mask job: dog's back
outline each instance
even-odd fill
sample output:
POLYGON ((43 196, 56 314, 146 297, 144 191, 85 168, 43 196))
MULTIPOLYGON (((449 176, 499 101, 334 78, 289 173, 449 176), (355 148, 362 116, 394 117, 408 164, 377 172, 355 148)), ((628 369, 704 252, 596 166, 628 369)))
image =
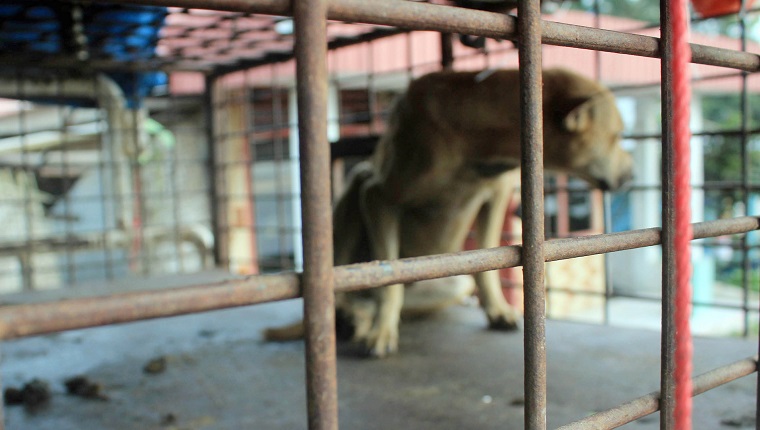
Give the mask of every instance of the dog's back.
MULTIPOLYGON (((373 162, 389 196, 393 196, 400 203, 417 195, 419 191, 396 178, 404 178, 405 183, 414 178, 435 188, 436 182, 463 164, 486 161, 518 165, 520 157, 520 90, 518 70, 497 70, 481 80, 476 72, 445 71, 428 74, 413 81, 392 111, 387 130, 376 151, 373 162)), ((545 167, 578 175, 597 186, 619 187, 621 181, 614 177, 619 171, 630 170, 630 157, 617 145, 623 125, 612 94, 606 87, 584 76, 563 68, 554 68, 543 71, 543 120, 545 167), (583 157, 594 160, 595 166, 576 162, 583 157)))

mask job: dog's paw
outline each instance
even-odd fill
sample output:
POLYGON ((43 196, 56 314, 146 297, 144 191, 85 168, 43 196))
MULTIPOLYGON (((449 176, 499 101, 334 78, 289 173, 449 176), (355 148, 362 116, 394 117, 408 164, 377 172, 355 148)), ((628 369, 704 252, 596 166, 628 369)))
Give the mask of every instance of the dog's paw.
POLYGON ((368 342, 368 340, 372 334, 372 328, 373 322, 371 317, 363 316, 355 316, 353 323, 353 333, 352 342, 368 342))
POLYGON ((489 324, 488 328, 492 330, 507 331, 513 331, 519 329, 519 324, 516 320, 504 318, 497 318, 495 319, 489 319, 489 324))
POLYGON ((491 313, 487 312, 488 321, 489 323, 488 328, 492 330, 508 331, 519 330, 519 317, 513 309, 503 309, 499 311, 491 313))
POLYGON ((365 341, 368 356, 374 358, 382 358, 395 353, 398 351, 398 328, 394 326, 392 327, 380 327, 376 328, 370 332, 365 341))

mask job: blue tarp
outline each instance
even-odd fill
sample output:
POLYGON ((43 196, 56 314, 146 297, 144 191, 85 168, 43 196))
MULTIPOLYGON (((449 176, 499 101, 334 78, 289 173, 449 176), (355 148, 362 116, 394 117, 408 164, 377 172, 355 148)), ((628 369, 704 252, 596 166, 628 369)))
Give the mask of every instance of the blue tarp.
MULTIPOLYGON (((90 59, 109 60, 127 63, 154 58, 160 30, 168 13, 166 8, 149 6, 129 6, 93 3, 80 5, 83 39, 75 40, 72 29, 75 22, 71 4, 60 1, 50 2, 36 2, 13 0, 4 0, 0 6, 0 51, 5 55, 16 53, 43 61, 45 56, 56 55, 77 55, 74 51, 84 41, 84 47, 90 59)), ((163 72, 136 73, 126 72, 115 73, 107 72, 122 88, 130 105, 134 108, 156 86, 166 84, 167 78, 163 72)))

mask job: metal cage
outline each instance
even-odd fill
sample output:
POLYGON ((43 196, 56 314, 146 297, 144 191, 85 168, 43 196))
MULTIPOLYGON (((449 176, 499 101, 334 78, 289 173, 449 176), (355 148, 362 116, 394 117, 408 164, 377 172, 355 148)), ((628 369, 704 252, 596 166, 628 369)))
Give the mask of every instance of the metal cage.
MULTIPOLYGON (((491 12, 453 8, 429 3, 394 0, 373 2, 361 0, 247 0, 147 0, 108 2, 184 8, 200 8, 232 13, 259 14, 294 18, 295 50, 259 60, 231 62, 220 53, 209 61, 201 53, 192 58, 194 66, 212 71, 205 80, 208 106, 219 104, 212 89, 229 73, 274 61, 295 58, 298 110, 303 246, 303 271, 251 276, 241 280, 153 291, 143 291, 0 308, 0 338, 5 340, 88 327, 171 316, 301 297, 305 300, 308 419, 310 429, 338 429, 335 333, 332 308, 334 291, 347 291, 518 266, 524 268, 525 320, 525 429, 546 428, 546 359, 544 262, 658 245, 663 248, 662 390, 561 428, 612 428, 662 409, 663 428, 672 428, 674 332, 672 319, 674 270, 674 235, 671 169, 663 168, 663 227, 583 237, 545 240, 540 89, 541 49, 543 44, 662 59, 662 80, 672 75, 669 54, 670 34, 663 34, 663 38, 541 21, 538 1, 521 0, 519 18, 491 12), (330 170, 331 159, 328 132, 328 100, 327 49, 343 46, 345 39, 327 39, 328 20, 398 28, 463 34, 515 41, 519 49, 525 113, 521 126, 524 151, 522 165, 523 244, 428 257, 333 267, 330 170)), ((758 54, 692 44, 693 62, 740 71, 746 75, 760 70, 758 54)), ((694 224, 694 239, 746 233, 760 229, 758 217, 746 216, 694 224)), ((757 371, 757 357, 751 357, 694 378, 696 394, 757 371)), ((672 125, 667 103, 672 97, 663 86, 663 166, 672 165, 672 125)), ((401 31, 382 27, 361 36, 365 41, 401 31)), ((240 161, 211 150, 212 163, 232 165, 240 161)), ((210 139, 234 136, 237 130, 212 131, 210 139)), ((214 223, 218 237, 233 228, 216 219, 214 223)), ((174 64, 157 61, 143 66, 171 68, 174 64)), ((281 267, 297 268, 301 262, 280 262, 281 267)), ((231 264, 220 252, 217 242, 216 259, 231 264)), ((748 132, 746 121, 740 134, 746 140, 748 132)), ((212 182, 227 180, 215 173, 212 182)), ((104 61, 102 68, 119 67, 104 61)), ((663 24, 671 17, 662 13, 663 24)), ((216 195, 217 200, 235 198, 216 195)), ((751 186, 744 178, 745 191, 751 186)))

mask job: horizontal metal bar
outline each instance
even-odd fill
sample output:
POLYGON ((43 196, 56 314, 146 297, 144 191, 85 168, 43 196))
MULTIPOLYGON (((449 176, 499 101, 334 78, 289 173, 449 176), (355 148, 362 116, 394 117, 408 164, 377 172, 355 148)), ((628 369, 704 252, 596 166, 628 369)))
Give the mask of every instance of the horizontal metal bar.
MULTIPOLYGON (((9 339, 75 329, 200 312, 296 298, 301 296, 299 275, 294 273, 263 275, 211 284, 39 303, 0 307, 0 339, 9 339)), ((335 267, 334 273, 337 291, 352 291, 396 283, 403 283, 519 266, 521 262, 521 246, 515 245, 503 247, 389 261, 379 261, 335 267)), ((654 228, 610 234, 545 241, 546 262, 656 245, 660 243, 661 229, 654 228)), ((693 224, 694 239, 744 233, 760 229, 760 219, 752 216, 732 219, 711 221, 693 224)))
MULTIPOLYGON (((521 265, 521 245, 510 246, 423 257, 409 258, 393 261, 379 261, 336 267, 336 290, 341 291, 356 290, 369 287, 418 281, 424 279, 445 277, 517 266, 521 265)), ((657 245, 661 238, 661 231, 658 227, 624 232, 553 240, 546 242, 544 247, 546 262, 657 245)), ((743 217, 732 219, 703 222, 694 224, 694 239, 744 233, 760 228, 760 220, 755 217, 743 217)))
POLYGON ((193 313, 300 297, 299 277, 295 274, 253 276, 240 280, 232 280, 219 283, 167 289, 63 300, 53 302, 7 306, 0 308, 0 338, 9 339, 81 328, 91 327, 193 313))
MULTIPOLYGON (((630 401, 612 409, 594 414, 586 418, 561 427, 557 430, 606 429, 613 429, 655 412, 659 409, 659 402, 660 392, 656 391, 630 401)), ((722 385, 753 373, 757 371, 758 357, 754 356, 715 369, 695 377, 693 381, 693 391, 691 395, 695 396, 722 385)))
MULTIPOLYGON (((742 304, 734 304, 727 302, 710 302, 697 300, 693 300, 691 304, 695 307, 709 307, 713 309, 721 309, 750 312, 758 312, 759 308, 758 305, 750 306, 746 306, 742 304)), ((616 299, 615 298, 631 299, 646 302, 661 302, 662 298, 659 296, 645 294, 627 293, 616 292, 608 298, 616 299)), ((581 291, 576 291, 571 288, 569 292, 576 294, 586 294, 581 291)), ((594 295, 601 296, 603 293, 595 292, 589 292, 588 295, 594 295)), ((556 288, 548 287, 548 291, 557 290, 556 288)))
MULTIPOLYGON (((516 39, 516 17, 497 13, 401 0, 386 0, 379 2, 368 2, 364 0, 330 0, 328 7, 328 19, 378 25, 389 25, 411 30, 424 30, 475 35, 499 39, 516 39)), ((542 21, 542 43, 577 48, 657 58, 661 57, 659 38, 552 22, 542 21)), ((240 12, 291 16, 290 0, 128 0, 130 4, 138 4, 206 9, 240 12)), ((760 55, 701 45, 692 44, 692 62, 696 63, 726 67, 752 72, 760 70, 760 55)), ((126 3, 127 0, 104 0, 111 3, 126 3)))

